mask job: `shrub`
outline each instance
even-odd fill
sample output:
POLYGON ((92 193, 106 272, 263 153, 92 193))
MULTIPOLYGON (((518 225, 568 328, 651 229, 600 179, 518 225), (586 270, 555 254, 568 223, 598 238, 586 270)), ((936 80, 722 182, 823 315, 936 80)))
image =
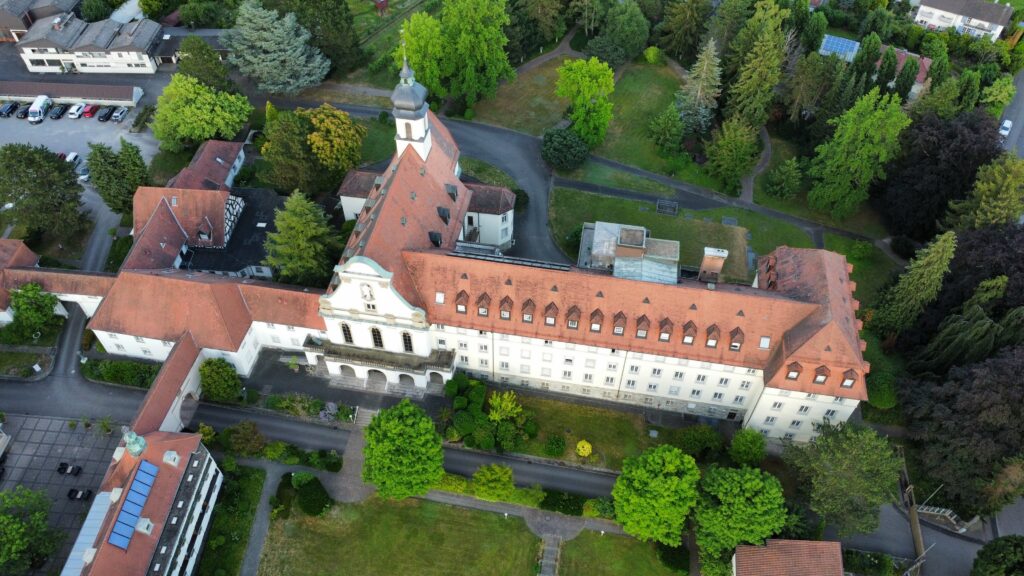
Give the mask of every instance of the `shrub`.
POLYGON ((93 360, 83 365, 82 371, 84 375, 90 379, 148 389, 151 385, 162 365, 128 360, 93 360))
POLYGON ((473 435, 474 442, 477 448, 484 450, 494 450, 496 443, 494 434, 490 430, 482 428, 478 428, 473 435))
POLYGON ((281 441, 277 441, 266 444, 263 450, 263 457, 268 460, 279 461, 285 456, 288 447, 286 443, 281 441))
POLYGON ((463 115, 464 119, 469 120, 473 120, 475 117, 475 111, 471 108, 467 108, 464 113, 463 115))
POLYGON ((764 459, 765 453, 765 440, 761 433, 748 427, 740 430, 733 436, 729 450, 730 456, 735 463, 739 465, 756 466, 764 459))
POLYGON ((315 452, 309 452, 309 458, 310 466, 323 470, 331 472, 337 472, 341 470, 343 463, 342 457, 334 450, 327 451, 322 449, 315 452))
POLYGON ((677 440, 674 444, 685 453, 699 459, 706 457, 711 458, 721 450, 722 444, 722 438, 715 429, 707 425, 702 424, 683 429, 678 432, 677 440))
POLYGON ((546 131, 543 137, 542 150, 542 157, 548 164, 557 169, 564 170, 572 170, 582 165, 589 155, 589 148, 580 136, 570 129, 561 128, 546 131))
POLYGON ((234 366, 222 358, 207 358, 200 366, 199 371, 203 396, 208 399, 218 401, 229 401, 236 400, 241 392, 241 381, 234 366))
POLYGON ((584 505, 587 500, 587 497, 560 491, 548 491, 540 504, 540 508, 558 512, 569 515, 578 516, 583 514, 584 505))
POLYGON ((487 394, 487 387, 477 381, 472 381, 472 382, 467 391, 466 396, 468 399, 470 405, 482 408, 487 394))
POLYGON ((467 397, 463 396, 456 396, 453 401, 453 410, 462 410, 467 408, 469 402, 467 397))
POLYGON ((321 515, 328 510, 333 502, 318 478, 308 473, 297 472, 292 474, 292 483, 296 490, 296 498, 300 508, 305 513, 311 515, 321 515), (296 481, 295 477, 303 474, 308 474, 311 478, 302 482, 299 486, 295 486, 296 481))
POLYGON ((238 468, 237 463, 234 457, 230 455, 224 455, 221 462, 221 469, 226 473, 231 473, 236 472, 238 468))
POLYGON ((869 257, 872 253, 874 246, 869 242, 863 240, 859 240, 854 242, 849 251, 848 256, 853 259, 863 259, 869 257))
POLYGON ((509 499, 510 503, 537 508, 539 507, 545 496, 545 493, 538 484, 528 488, 517 488, 509 499))
POLYGON ((643 51, 644 60, 649 64, 657 64, 662 62, 662 56, 661 51, 658 47, 654 46, 650 46, 643 51))
POLYGON ((529 197, 528 193, 524 190, 520 188, 516 188, 512 190, 515 196, 514 210, 518 212, 524 211, 529 202, 529 197))
POLYGON ((496 428, 495 435, 496 441, 501 450, 507 452, 512 452, 517 450, 522 446, 523 434, 515 424, 514 422, 507 421, 499 422, 496 428))
POLYGON ((467 436, 473 433, 476 428, 476 421, 472 415, 466 411, 459 411, 454 414, 452 420, 454 428, 463 436, 467 436))
POLYGON ((317 478, 312 473, 299 471, 301 472, 293 472, 291 475, 291 484, 293 488, 298 489, 307 483, 317 478))
POLYGON ((544 452, 547 455, 553 457, 560 457, 564 454, 565 448, 565 438, 559 435, 549 437, 545 445, 544 452))
POLYGON ((592 452, 592 444, 582 438, 576 445, 576 454, 581 457, 585 458, 590 456, 592 452))
POLYGON ((473 475, 473 490, 476 497, 484 500, 495 501, 507 501, 515 491, 512 468, 497 464, 483 465, 473 475))
POLYGON ((228 435, 228 445, 232 451, 245 456, 256 456, 261 454, 266 443, 264 438, 258 429, 255 423, 251 421, 243 421, 225 430, 228 435))
POLYGON ((791 158, 778 166, 769 173, 767 179, 766 191, 772 196, 786 200, 794 199, 802 186, 802 175, 797 158, 791 158))
POLYGON ((531 439, 535 438, 539 432, 539 426, 535 420, 531 418, 528 418, 523 425, 523 430, 526 435, 531 439))
POLYGON ((470 489, 468 479, 460 475, 445 473, 433 489, 461 494, 470 494, 470 489))
POLYGON ((214 441, 216 437, 216 433, 213 427, 201 422, 198 427, 198 432, 201 435, 203 443, 209 445, 214 441))
POLYGON ((657 543, 658 557, 662 564, 671 570, 680 574, 688 574, 690 562, 689 549, 685 544, 673 547, 661 543, 657 543))
POLYGON ((897 405, 896 375, 891 371, 887 369, 883 369, 876 371, 874 370, 868 374, 867 380, 868 392, 868 400, 870 405, 881 410, 888 410, 893 408, 897 405))
POLYGON ((457 429, 453 426, 448 426, 444 432, 444 437, 445 441, 450 442, 457 442, 461 440, 462 436, 457 429))
POLYGON ((597 498, 595 499, 588 499, 583 506, 582 515, 586 517, 603 518, 613 520, 615 519, 614 501, 610 498, 597 498))
POLYGON ((387 111, 381 110, 378 114, 377 119, 379 123, 384 124, 389 124, 391 120, 390 115, 387 111))
POLYGON ((459 385, 458 381, 454 379, 449 379, 451 380, 446 381, 444 388, 444 393, 447 398, 454 398, 458 394, 459 390, 459 385))
POLYGON ((846 571, 866 576, 895 576, 896 572, 892 558, 884 553, 878 553, 864 552, 852 550, 843 550, 843 564, 846 571))

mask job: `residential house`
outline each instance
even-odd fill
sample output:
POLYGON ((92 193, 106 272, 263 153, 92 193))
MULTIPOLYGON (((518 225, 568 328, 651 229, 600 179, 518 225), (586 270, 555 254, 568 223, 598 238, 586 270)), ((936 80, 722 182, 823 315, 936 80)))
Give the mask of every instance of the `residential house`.
POLYGON ((110 19, 89 23, 79 19, 71 12, 36 21, 16 44, 21 57, 30 72, 47 73, 155 73, 158 63, 153 56, 160 37, 160 25, 150 20, 140 20, 123 24, 110 19))
POLYGON ((1005 4, 983 0, 921 0, 914 18, 918 25, 930 30, 943 30, 952 28, 959 33, 979 37, 987 37, 993 42, 999 38, 1005 28, 1009 23, 1013 13, 1013 8, 1008 0, 1005 4))
POLYGON ((762 545, 741 545, 737 547, 732 560, 732 576, 844 576, 841 546, 839 542, 769 539, 762 545))

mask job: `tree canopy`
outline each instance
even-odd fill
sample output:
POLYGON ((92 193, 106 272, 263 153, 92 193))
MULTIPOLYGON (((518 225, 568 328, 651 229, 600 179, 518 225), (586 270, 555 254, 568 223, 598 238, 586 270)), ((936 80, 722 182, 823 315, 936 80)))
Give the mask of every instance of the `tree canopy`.
POLYGON ((613 105, 609 98, 614 90, 614 73, 608 65, 592 56, 589 60, 566 60, 559 68, 555 94, 560 97, 568 99, 571 103, 570 119, 572 123, 572 129, 591 147, 595 147, 602 142, 612 117, 613 105))
POLYGON ((175 73, 158 98, 157 109, 152 126, 154 137, 159 140, 161 149, 172 151, 179 151, 193 144, 214 138, 231 139, 241 130, 253 109, 244 95, 220 92, 206 86, 193 77, 175 73))
POLYGON ((786 523, 787 514, 781 485, 777 478, 766 472, 753 468, 726 468, 712 466, 705 474, 700 483, 701 496, 696 506, 696 541, 700 551, 701 563, 710 565, 719 564, 740 544, 760 544, 765 539, 779 532, 786 523))
POLYGON ((448 94, 444 82, 443 67, 446 56, 440 21, 424 11, 412 14, 402 25, 402 40, 405 44, 396 47, 392 54, 396 67, 402 66, 403 58, 407 58, 409 65, 415 74, 416 80, 426 88, 430 97, 434 99, 442 99, 448 94))
POLYGON ((723 182, 724 190, 729 193, 734 193, 739 190, 741 179, 749 173, 756 161, 760 146, 757 134, 741 117, 733 117, 725 121, 713 134, 712 140, 706 147, 709 171, 723 182))
POLYGON ((25 144, 7 144, 0 147, 0 199, 0 205, 9 203, 14 205, 6 212, 12 220, 24 226, 31 231, 60 231, 65 234, 73 233, 81 228, 83 221, 80 211, 82 186, 78 183, 73 166, 45 147, 25 144))
POLYGON ((954 232, 950 231, 935 238, 934 242, 919 251, 896 283, 882 294, 879 305, 871 320, 870 327, 883 335, 898 334, 913 324, 926 306, 937 297, 955 252, 957 239, 954 232))
POLYGON ((282 282, 306 286, 324 286, 332 274, 332 265, 341 249, 337 233, 330 227, 322 208, 308 199, 304 194, 297 192, 289 196, 283 208, 275 211, 275 231, 268 233, 264 244, 266 255, 263 264, 273 269, 278 280, 282 282))
POLYGON ((621 52, 621 59, 617 58, 613 59, 603 58, 610 64, 617 65, 633 59, 640 55, 647 43, 650 24, 635 0, 622 0, 617 2, 612 2, 607 12, 598 38, 616 48, 621 52))
POLYGON ((100 143, 89 143, 90 151, 87 158, 91 181, 106 205, 114 212, 121 214, 132 214, 133 198, 137 188, 146 184, 149 178, 146 164, 137 146, 121 138, 119 151, 115 152, 107 145, 100 143))
POLYGON ((797 472, 810 493, 810 508, 828 523, 836 526, 842 536, 873 532, 879 526, 879 507, 890 501, 897 490, 901 464, 887 440, 869 428, 846 424, 831 425, 827 422, 822 425, 820 435, 811 443, 789 445, 786 450, 786 460, 797 472))
POLYGON ((238 7, 235 25, 223 33, 222 42, 231 51, 227 59, 244 75, 254 80, 261 91, 276 94, 294 94, 309 86, 319 84, 329 71, 331 63, 320 50, 312 46, 310 32, 299 24, 294 13, 289 12, 282 16, 273 10, 263 8, 256 0, 245 0, 238 7))
POLYGON ((308 143, 319 164, 337 176, 342 176, 360 162, 362 141, 368 131, 366 127, 353 121, 347 112, 335 108, 329 104, 325 103, 314 109, 306 110, 300 109, 295 112, 307 118, 311 126, 311 130, 307 137, 308 143))
POLYGON ((751 428, 743 428, 735 433, 730 443, 729 452, 731 458, 737 465, 746 466, 758 466, 765 457, 765 437, 759 432, 751 428))
POLYGON ((54 311, 59 302, 56 295, 43 291, 40 285, 36 283, 28 283, 22 285, 15 290, 10 291, 10 306, 15 315, 13 325, 24 334, 29 335, 40 331, 57 321, 54 311))
POLYGON ((178 73, 193 77, 201 83, 214 90, 224 92, 234 92, 235 87, 229 76, 229 72, 217 53, 201 36, 186 36, 181 42, 179 50, 181 54, 178 63, 178 73))
POLYGON ((354 25, 354 19, 348 3, 335 0, 273 0, 265 3, 266 8, 274 8, 283 13, 290 12, 294 13, 299 24, 311 33, 309 44, 321 51, 330 62, 332 68, 343 73, 356 69, 365 63, 366 55, 360 47, 360 39, 354 25))
POLYGON ((61 533, 48 525, 51 502, 45 491, 33 491, 22 485, 18 485, 12 490, 0 492, 0 573, 15 576, 27 574, 32 567, 39 564, 57 549, 61 539, 61 533))
POLYGON ((972 193, 963 201, 950 203, 950 212, 947 216, 948 225, 958 228, 980 228, 1017 222, 1024 213, 1024 160, 1011 153, 1003 153, 992 162, 979 168, 972 193))
POLYGON ((1024 573, 1024 536, 1015 535, 997 538, 986 543, 978 553, 974 561, 970 576, 1007 576, 1024 573))
POLYGON ((241 392, 241 381, 233 364, 222 358, 208 358, 200 364, 199 372, 203 397, 210 400, 219 401, 227 401, 236 400, 241 392))
POLYGON ((473 106, 479 99, 492 97, 496 93, 499 81, 513 79, 516 73, 509 63, 504 48, 507 43, 503 28, 510 20, 505 8, 505 0, 448 0, 442 4, 441 25, 446 50, 441 69, 450 95, 463 98, 468 106, 473 106))
POLYGON ((414 405, 407 399, 403 399, 398 405, 381 411, 373 419, 365 432, 366 441, 364 452, 363 481, 376 485, 379 494, 384 498, 399 499, 424 494, 441 479, 444 473, 442 444, 441 437, 435 430, 433 421, 422 409, 414 405))
POLYGON ((680 546, 685 521, 697 500, 697 484, 700 477, 700 472, 693 458, 672 445, 661 445, 644 451, 641 455, 626 459, 612 491, 617 519, 627 533, 643 541, 654 541, 670 546, 680 546))
MULTIPOLYGON (((737 36, 730 47, 736 68, 736 80, 730 88, 727 113, 730 117, 737 116, 756 129, 767 121, 769 106, 774 98, 774 89, 781 79, 781 67, 784 54, 785 37, 781 24, 790 12, 781 8, 772 0, 760 0, 756 5, 754 14, 737 36)), ((731 60, 726 59, 728 73, 731 60)))
MULTIPOLYGON (((681 62, 689 62, 693 60, 700 46, 701 36, 708 18, 712 11, 711 1, 707 0, 680 0, 669 4, 661 29, 661 35, 659 39, 659 45, 670 55, 681 62)), ((714 41, 713 37, 708 40, 714 41)))

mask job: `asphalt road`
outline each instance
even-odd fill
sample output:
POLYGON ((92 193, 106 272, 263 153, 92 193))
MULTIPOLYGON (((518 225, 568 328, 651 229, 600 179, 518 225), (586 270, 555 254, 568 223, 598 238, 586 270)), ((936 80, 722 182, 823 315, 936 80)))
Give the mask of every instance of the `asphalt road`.
POLYGON ((1004 119, 1009 119, 1013 121, 1013 127, 1009 135, 1004 142, 1004 148, 1007 150, 1016 150, 1019 156, 1024 156, 1024 142, 1020 142, 1024 129, 1024 70, 1013 79, 1016 87, 1016 93, 1014 98, 1011 102, 1004 110, 1000 125, 1004 119))

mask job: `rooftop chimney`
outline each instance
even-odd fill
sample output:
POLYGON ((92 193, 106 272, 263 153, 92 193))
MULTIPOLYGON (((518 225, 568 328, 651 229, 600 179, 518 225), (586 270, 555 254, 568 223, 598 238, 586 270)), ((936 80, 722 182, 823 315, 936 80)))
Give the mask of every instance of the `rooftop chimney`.
POLYGON ((725 262, 729 254, 728 250, 710 247, 705 247, 698 277, 698 281, 712 283, 718 282, 725 262))

